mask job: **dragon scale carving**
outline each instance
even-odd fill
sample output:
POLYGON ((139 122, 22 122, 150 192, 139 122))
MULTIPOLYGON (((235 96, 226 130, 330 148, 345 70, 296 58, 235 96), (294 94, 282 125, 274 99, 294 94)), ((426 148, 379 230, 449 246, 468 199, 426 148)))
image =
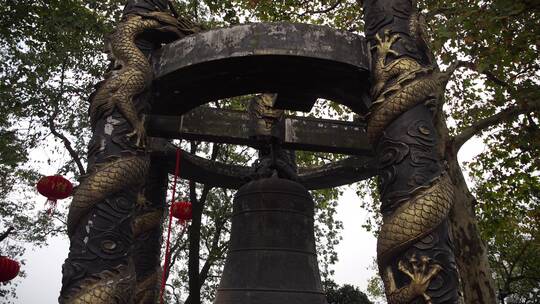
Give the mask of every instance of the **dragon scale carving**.
POLYGON ((143 184, 147 171, 149 163, 147 158, 143 156, 133 156, 125 158, 119 158, 107 163, 97 165, 93 168, 94 172, 84 179, 77 188, 72 202, 69 209, 68 218, 68 235, 72 236, 75 228, 80 222, 83 216, 87 214, 96 204, 112 194, 127 188, 134 188, 143 184))
POLYGON ((420 239, 440 224, 447 216, 451 206, 453 193, 453 186, 447 174, 436 180, 433 184, 425 189, 420 190, 409 200, 404 203, 390 216, 384 217, 384 224, 381 228, 379 235, 377 248, 380 260, 385 260, 395 255, 397 251, 409 245, 416 240, 420 239))
POLYGON ((159 283, 161 278, 160 273, 156 271, 145 278, 141 281, 137 283, 136 287, 135 292, 136 303, 146 304, 147 303, 155 303, 156 299, 158 295, 159 283))
POLYGON ((150 230, 157 226, 161 225, 163 214, 163 210, 155 210, 157 211, 148 212, 141 215, 134 219, 133 226, 133 233, 134 237, 139 236, 145 232, 150 230))
MULTIPOLYGON (((443 170, 439 176, 410 191, 406 198, 394 203, 395 207, 383 213, 383 224, 379 235, 377 248, 380 271, 385 287, 389 304, 413 303, 417 298, 423 298, 425 303, 433 303, 427 292, 430 282, 444 269, 439 263, 426 255, 418 256, 414 253, 404 260, 402 254, 414 244, 435 231, 446 219, 452 206, 454 187, 449 177, 443 170), (396 283, 396 271, 408 278, 408 284, 399 286, 396 283), (392 260, 398 259, 397 267, 392 266, 392 260)), ((377 32, 374 37, 376 42, 373 48, 376 54, 372 75, 374 82, 372 92, 373 103, 368 122, 368 139, 375 145, 384 146, 389 141, 384 141, 386 129, 403 114, 419 105, 433 106, 439 101, 449 78, 449 73, 439 72, 437 68, 424 65, 409 56, 404 56, 392 49, 393 44, 401 39, 400 33, 391 34, 387 28, 382 39, 377 32)), ((411 22, 411 34, 424 33, 418 28, 418 22, 411 22)), ((425 127, 419 130, 429 136, 430 130, 425 127)))
POLYGON ((67 303, 80 304, 115 303, 131 303, 132 297, 131 291, 135 283, 134 271, 127 266, 121 265, 115 269, 104 271, 97 275, 84 279, 80 284, 81 288, 71 296, 67 303))

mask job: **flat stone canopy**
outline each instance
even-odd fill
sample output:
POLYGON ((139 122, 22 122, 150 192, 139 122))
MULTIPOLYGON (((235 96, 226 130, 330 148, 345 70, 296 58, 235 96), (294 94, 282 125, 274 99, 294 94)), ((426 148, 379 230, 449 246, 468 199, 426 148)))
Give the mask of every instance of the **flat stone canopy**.
POLYGON ((370 106, 369 89, 369 54, 364 37, 323 26, 283 23, 257 23, 212 30, 188 36, 164 46, 154 54, 152 60, 155 77, 153 88, 154 93, 151 114, 168 115, 180 115, 202 104, 224 98, 256 93, 279 93, 275 106, 279 108, 302 111, 309 111, 317 98, 325 98, 343 104, 358 114, 366 114, 370 106))

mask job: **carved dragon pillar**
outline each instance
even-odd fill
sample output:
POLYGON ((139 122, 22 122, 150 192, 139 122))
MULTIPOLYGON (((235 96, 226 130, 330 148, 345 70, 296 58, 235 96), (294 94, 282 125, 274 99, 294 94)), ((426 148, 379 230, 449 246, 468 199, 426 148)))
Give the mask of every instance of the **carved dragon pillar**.
POLYGON ((440 137, 435 128, 434 116, 439 109, 449 74, 439 71, 428 46, 423 18, 416 12, 415 3, 410 0, 364 0, 363 4, 365 19, 365 32, 372 51, 372 94, 373 102, 368 123, 368 137, 375 148, 379 169, 383 222, 378 239, 377 251, 379 268, 385 287, 388 303, 458 303, 458 278, 451 240, 449 236, 448 215, 452 204, 454 188, 446 172, 440 137))
MULTIPOLYGON (((88 174, 82 177, 76 190, 69 210, 67 227, 70 240, 70 251, 63 267, 63 285, 59 299, 59 303, 133 303, 136 284, 141 282, 136 270, 145 268, 139 265, 141 258, 136 256, 139 251, 133 249, 134 240, 151 229, 133 220, 137 204, 143 202, 145 182, 148 176, 150 161, 146 147, 146 138, 143 114, 147 109, 150 96, 148 89, 152 81, 152 71, 148 59, 150 53, 164 42, 175 40, 193 31, 171 14, 168 1, 156 0, 150 1, 132 0, 126 5, 122 19, 109 39, 107 47, 113 62, 105 75, 106 79, 97 85, 91 97, 89 112, 93 134, 88 151, 88 174)), ((146 214, 138 208, 137 217, 146 214)))

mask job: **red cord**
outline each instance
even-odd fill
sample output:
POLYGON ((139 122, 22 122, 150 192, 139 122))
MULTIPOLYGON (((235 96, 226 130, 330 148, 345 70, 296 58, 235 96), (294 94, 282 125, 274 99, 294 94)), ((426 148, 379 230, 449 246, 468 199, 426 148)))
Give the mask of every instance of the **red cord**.
POLYGON ((160 303, 163 304, 163 296, 165 287, 166 279, 166 275, 170 257, 170 237, 172 218, 172 204, 174 201, 176 194, 177 179, 179 174, 181 150, 178 147, 176 155, 176 163, 174 179, 172 193, 171 202, 171 206, 169 209, 169 219, 167 237, 166 243, 165 260, 163 267, 162 277, 160 291, 160 303))
POLYGON ((57 204, 57 200, 49 199, 48 199, 45 204, 47 207, 47 213, 50 219, 52 217, 55 211, 57 204))

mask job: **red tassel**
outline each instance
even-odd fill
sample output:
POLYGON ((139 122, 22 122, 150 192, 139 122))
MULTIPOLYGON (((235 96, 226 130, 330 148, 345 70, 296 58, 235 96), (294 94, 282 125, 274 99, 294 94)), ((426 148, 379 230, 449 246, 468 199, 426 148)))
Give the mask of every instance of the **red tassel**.
MULTIPOLYGON (((174 203, 171 204, 169 211, 169 220, 167 234, 166 246, 165 255, 165 259, 163 267, 162 277, 160 289, 160 303, 163 304, 163 297, 166 281, 166 273, 168 272, 168 268, 170 257, 170 239, 171 227, 173 215, 173 209, 174 203)), ((176 159, 176 163, 174 179, 172 193, 171 202, 175 202, 174 201, 176 194, 177 179, 179 175, 180 166, 181 150, 177 148, 176 159)), ((187 220, 183 223, 181 222, 184 228, 183 228, 185 232, 187 225, 187 220)))
POLYGON ((57 200, 49 199, 45 202, 45 205, 47 209, 47 213, 50 218, 54 213, 56 209, 57 204, 57 200))

